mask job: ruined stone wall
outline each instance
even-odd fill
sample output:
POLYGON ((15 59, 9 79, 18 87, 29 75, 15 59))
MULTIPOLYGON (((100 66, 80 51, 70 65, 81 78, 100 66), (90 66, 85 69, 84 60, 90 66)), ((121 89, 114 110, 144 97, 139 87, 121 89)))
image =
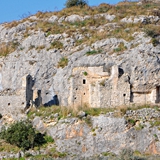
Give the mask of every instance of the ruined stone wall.
POLYGON ((130 102, 130 85, 128 81, 124 82, 124 79, 128 79, 126 78, 128 77, 124 76, 120 78, 117 84, 114 84, 113 85, 112 81, 107 81, 105 87, 101 86, 100 95, 101 93, 100 103, 101 101, 100 106, 103 107, 113 107, 123 105, 128 105, 130 102), (116 87, 114 86, 116 85, 116 87))
POLYGON ((101 88, 98 82, 96 82, 91 84, 90 85, 90 89, 89 87, 90 92, 89 99, 90 107, 97 108, 95 107, 100 107, 100 92, 101 88))
POLYGON ((14 95, 10 96, 0 96, 0 108, 1 114, 10 114, 14 115, 19 113, 22 112, 25 106, 24 96, 23 95, 19 96, 14 95), (16 105, 16 109, 15 107, 16 105))
POLYGON ((99 66, 101 67, 77 67, 73 69, 73 76, 70 81, 71 83, 70 93, 69 102, 72 105, 77 106, 88 105, 91 107, 99 107, 100 105, 100 95, 99 97, 100 92, 98 84, 99 83, 109 77, 107 72, 103 72, 103 66, 99 66))
MULTIPOLYGON (((140 93, 133 93, 133 101, 131 102, 135 103, 144 104, 153 102, 151 100, 151 93, 146 93, 142 92, 140 93)), ((154 102, 155 104, 155 101, 154 102)))
POLYGON ((109 76, 108 72, 103 72, 103 66, 100 67, 82 67, 74 68, 73 72, 73 76, 71 80, 72 88, 71 86, 70 97, 70 103, 71 101, 74 106, 81 106, 85 104, 89 105, 91 107, 106 107, 113 106, 126 105, 130 103, 130 87, 129 78, 126 74, 119 76, 118 66, 113 66, 111 75, 109 76))

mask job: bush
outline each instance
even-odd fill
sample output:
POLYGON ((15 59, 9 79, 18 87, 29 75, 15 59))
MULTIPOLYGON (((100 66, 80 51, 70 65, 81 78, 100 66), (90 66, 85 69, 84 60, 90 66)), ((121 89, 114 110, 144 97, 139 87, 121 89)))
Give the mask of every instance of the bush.
POLYGON ((15 145, 24 150, 28 150, 29 148, 33 148, 35 146, 39 146, 45 143, 44 135, 40 134, 42 133, 37 133, 33 127, 31 123, 32 122, 26 121, 21 121, 14 123, 7 129, 3 129, 1 133, 0 134, 0 138, 4 139, 7 142, 13 145, 15 145))
POLYGON ((58 67, 62 67, 63 68, 68 65, 68 58, 66 57, 62 57, 58 63, 58 67))
POLYGON ((67 2, 65 4, 66 8, 69 8, 75 6, 83 6, 87 5, 87 1, 85 0, 67 0, 67 2))

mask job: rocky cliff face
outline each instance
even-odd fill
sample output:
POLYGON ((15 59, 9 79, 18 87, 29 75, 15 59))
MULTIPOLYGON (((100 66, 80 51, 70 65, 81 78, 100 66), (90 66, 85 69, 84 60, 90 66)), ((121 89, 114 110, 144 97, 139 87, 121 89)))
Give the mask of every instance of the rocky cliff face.
MULTIPOLYGON (((106 103, 103 102, 105 98, 100 97, 94 101, 94 97, 108 86, 113 94, 109 100, 114 104, 118 106, 118 102, 114 102, 114 98, 120 101, 124 98, 127 103, 160 103, 160 61, 159 28, 160 20, 158 13, 158 8, 156 11, 156 4, 154 10, 145 10, 145 13, 150 12, 150 15, 129 15, 121 19, 122 13, 117 14, 113 14, 114 8, 101 5, 97 10, 108 9, 108 12, 91 15, 81 15, 75 14, 62 16, 56 13, 39 13, 26 19, 8 24, 0 24, 0 31, 1 52, 0 65, 0 86, 1 112, 3 113, 17 109, 17 110, 24 109, 26 105, 28 108, 38 96, 37 92, 39 91, 42 104, 54 104, 54 96, 56 95, 58 100, 57 104, 66 106, 76 104, 73 90, 77 88, 73 83, 74 78, 73 73, 74 68, 83 67, 97 67, 103 67, 102 70, 112 77, 112 82, 109 78, 104 79, 104 87, 101 89, 97 89, 102 81, 97 80, 96 84, 95 93, 90 87, 91 83, 87 83, 89 92, 84 101, 85 103, 99 107, 107 107, 106 103), (130 79, 126 81, 131 86, 127 90, 120 93, 118 85, 120 76, 124 74, 130 79), (33 83, 28 93, 32 95, 30 99, 26 100, 27 95, 26 88, 28 82, 26 76, 31 75, 33 83), (118 66, 118 73, 116 72, 115 76, 111 75, 112 66, 118 66), (89 97, 93 100, 91 104, 89 97), (99 100, 99 105, 95 102, 99 100), (117 95, 113 93, 119 93, 117 95)), ((76 75, 80 78, 88 80, 87 76, 91 76, 89 74, 84 76, 76 75)), ((78 102, 82 101, 82 93, 78 92, 81 96, 78 102)), ((133 4, 140 8, 144 8, 141 5, 133 4)), ((123 7, 129 7, 132 5, 128 4, 123 7)), ((86 72, 85 69, 79 74, 86 72)), ((100 74, 96 76, 102 77, 100 74)), ((100 94, 104 95, 104 91, 100 94)))
MULTIPOLYGON (((38 155, 42 157, 48 156, 52 159, 59 156, 55 154, 55 150, 65 157, 56 159, 72 159, 76 160, 81 159, 94 159, 115 160, 119 159, 122 155, 122 150, 126 149, 126 151, 130 149, 133 150, 134 154, 138 157, 145 160, 158 160, 160 157, 160 132, 159 128, 160 112, 157 108, 146 108, 135 110, 127 110, 123 116, 117 110, 113 112, 106 112, 101 110, 100 115, 94 116, 91 115, 92 112, 87 112, 82 111, 78 112, 77 117, 72 117, 73 112, 68 112, 67 117, 60 118, 62 113, 60 112, 54 106, 49 108, 44 109, 40 109, 30 114, 29 118, 32 119, 33 125, 36 129, 42 133, 46 133, 51 136, 54 140, 54 142, 42 147, 38 150, 34 149, 27 151, 26 154, 34 156, 38 155), (53 111, 55 109, 56 113, 53 111)), ((14 151, 11 153, 9 153, 3 149, 0 153, 0 158, 18 157, 18 152, 14 151)), ((125 153, 126 159, 128 160, 132 157, 133 158, 132 154, 125 153)), ((21 156, 25 156, 23 152, 20 152, 21 156)), ((93 113, 97 114, 98 110, 93 113)), ((2 122, 5 121, 3 117, 2 122)))
MULTIPOLYGON (((150 4, 128 3, 121 3, 115 6, 111 6, 104 4, 94 8, 84 8, 64 9, 62 12, 44 13, 39 12, 35 15, 16 22, 0 24, 0 111, 2 115, 8 117, 10 121, 21 118, 23 110, 28 108, 33 105, 38 106, 42 105, 50 106, 54 104, 58 105, 75 107, 82 106, 86 104, 91 107, 113 107, 121 105, 142 104, 150 103, 159 105, 160 100, 160 24, 159 2, 150 4), (135 7, 137 11, 135 15, 135 7)), ((118 152, 118 148, 125 142, 133 141, 134 144, 139 143, 141 135, 148 138, 154 143, 152 138, 146 133, 150 130, 148 128, 142 132, 133 131, 129 130, 126 132, 124 119, 112 119, 109 117, 100 116, 99 118, 93 118, 93 125, 96 130, 96 138, 90 134, 89 128, 82 125, 77 122, 69 129, 67 125, 60 124, 56 127, 64 129, 68 138, 73 137, 77 134, 83 139, 84 131, 89 136, 88 141, 81 145, 79 154, 85 151, 87 155, 94 152, 99 153, 103 148, 103 143, 106 143, 109 149, 118 152), (137 139, 128 139, 128 134, 130 137, 130 132, 136 135, 137 139), (96 141, 105 136, 105 141, 102 140, 96 143, 97 147, 93 147, 96 141), (109 134, 106 134, 108 125, 112 126, 109 134), (106 127, 101 120, 102 118, 106 120, 106 127), (92 147, 92 152, 88 153, 87 149, 92 147), (115 139, 118 139, 121 143, 116 144, 115 139), (79 124, 78 130, 72 131, 79 124), (117 136, 114 129, 118 130, 119 134, 117 136), (114 139, 110 138, 110 134, 114 135, 114 139), (88 143, 93 145, 87 147, 88 143), (102 131, 98 128, 103 128, 102 131), (117 128, 113 125, 116 124, 117 128)), ((140 145, 135 146, 135 149, 146 150, 150 143, 146 146, 140 145)), ((53 128, 49 132, 56 139, 53 128)), ((72 141, 66 140, 71 148, 72 141)), ((57 141, 57 145, 61 145, 61 141, 57 141)), ((154 130, 158 135, 159 133, 156 128, 154 130)), ((59 147, 63 150, 63 146, 59 147)))

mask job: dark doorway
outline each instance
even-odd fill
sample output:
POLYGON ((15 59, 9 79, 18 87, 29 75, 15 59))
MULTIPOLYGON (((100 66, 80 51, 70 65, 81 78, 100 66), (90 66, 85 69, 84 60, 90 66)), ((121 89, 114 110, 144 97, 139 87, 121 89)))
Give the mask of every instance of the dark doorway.
POLYGON ((160 86, 157 86, 156 89, 156 103, 160 103, 160 86))
POLYGON ((58 107, 59 103, 59 100, 57 95, 54 95, 52 99, 53 100, 51 100, 43 105, 46 107, 48 106, 48 107, 53 105, 57 105, 58 107))

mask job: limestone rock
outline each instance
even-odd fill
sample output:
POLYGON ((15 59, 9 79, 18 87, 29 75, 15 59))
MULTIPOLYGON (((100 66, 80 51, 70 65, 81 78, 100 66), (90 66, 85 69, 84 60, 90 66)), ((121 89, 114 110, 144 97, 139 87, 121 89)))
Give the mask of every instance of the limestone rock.
POLYGON ((38 130, 40 131, 38 132, 45 133, 46 132, 46 128, 43 122, 40 117, 36 117, 34 118, 32 124, 33 122, 33 127, 34 127, 38 130))
POLYGON ((58 17, 54 15, 47 20, 48 22, 53 23, 57 21, 58 21, 58 17))
POLYGON ((78 21, 82 21, 83 19, 84 18, 78 15, 72 15, 67 17, 66 16, 65 21, 69 22, 73 22, 71 23, 78 21))

